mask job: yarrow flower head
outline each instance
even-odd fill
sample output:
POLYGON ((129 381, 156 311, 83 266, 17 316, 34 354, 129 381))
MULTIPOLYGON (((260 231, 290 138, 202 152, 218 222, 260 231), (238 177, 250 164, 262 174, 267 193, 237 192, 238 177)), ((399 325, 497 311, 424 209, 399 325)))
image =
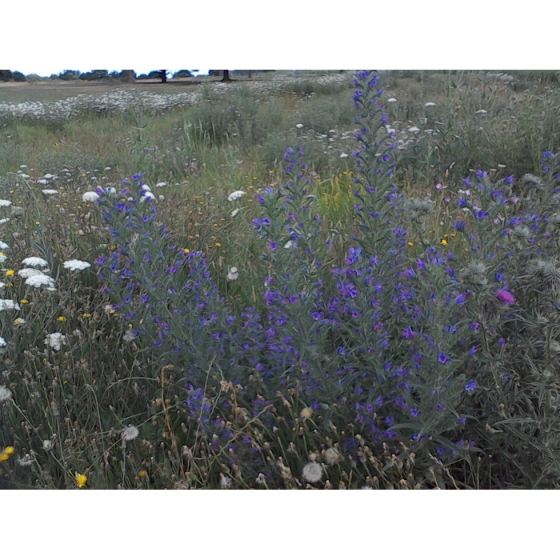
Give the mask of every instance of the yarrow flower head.
POLYGON ((39 268, 44 268, 48 267, 48 262, 44 259, 37 257, 31 257, 24 259, 22 262, 23 265, 34 268, 41 267, 39 268))
POLYGON ((22 278, 26 279, 32 276, 44 274, 40 271, 36 269, 32 268, 25 268, 18 271, 18 275, 22 278))
POLYGON ((68 269, 72 271, 81 270, 83 270, 91 266, 91 264, 87 262, 75 259, 67 261, 66 260, 63 264, 64 268, 68 269))
POLYGON ((227 198, 229 202, 232 202, 242 197, 245 193, 245 191, 238 190, 233 192, 227 197, 227 198))
POLYGON ((323 473, 323 467, 318 463, 314 462, 310 462, 304 466, 302 473, 302 477, 309 482, 314 483, 320 481, 322 477, 323 473))
POLYGON ((13 301, 14 300, 4 299, 0 299, 0 311, 7 310, 11 310, 13 309, 18 310, 20 309, 20 305, 13 301))
POLYGON ((44 274, 39 274, 35 275, 29 276, 25 282, 25 284, 34 287, 45 287, 52 292, 55 288, 55 282, 53 278, 44 274))
POLYGON ((66 344, 66 336, 59 332, 49 334, 44 340, 44 343, 58 352, 61 348, 62 344, 66 344))
POLYGON ((85 202, 96 202, 100 198, 98 194, 97 193, 92 191, 88 191, 83 194, 82 199, 85 202))

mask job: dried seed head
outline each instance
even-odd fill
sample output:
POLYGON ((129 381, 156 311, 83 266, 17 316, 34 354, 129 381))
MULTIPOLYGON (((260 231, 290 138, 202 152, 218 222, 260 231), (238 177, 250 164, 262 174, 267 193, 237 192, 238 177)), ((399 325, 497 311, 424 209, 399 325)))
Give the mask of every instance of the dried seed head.
POLYGON ((434 203, 430 201, 417 199, 418 198, 414 198, 406 201, 406 206, 408 210, 419 215, 427 215, 431 213, 433 209, 434 203))
POLYGON ((221 489, 230 489, 232 486, 232 479, 223 475, 221 472, 220 475, 219 485, 221 489))
POLYGON ((311 418, 311 417, 313 413, 312 409, 308 407, 306 407, 301 411, 300 415, 302 418, 307 419, 311 418))
POLYGON ((484 263, 479 261, 474 261, 469 263, 466 268, 462 269, 459 274, 460 277, 470 282, 477 284, 483 285, 487 284, 487 280, 485 276, 486 271, 486 267, 484 263))
POLYGON ((526 226, 516 226, 511 234, 515 237, 519 239, 527 239, 531 236, 530 231, 526 226))
POLYGON ((527 268, 527 272, 535 276, 541 276, 545 280, 552 283, 556 283, 560 284, 560 270, 557 266, 556 261, 546 261, 541 259, 537 259, 537 260, 530 263, 527 268))
POLYGON ((327 463, 328 464, 332 466, 333 465, 337 462, 340 456, 340 452, 334 448, 331 447, 325 451, 325 459, 327 463))
POLYGON ((539 178, 532 174, 528 173, 522 176, 522 182, 524 186, 531 188, 540 187, 542 183, 541 182, 539 178))

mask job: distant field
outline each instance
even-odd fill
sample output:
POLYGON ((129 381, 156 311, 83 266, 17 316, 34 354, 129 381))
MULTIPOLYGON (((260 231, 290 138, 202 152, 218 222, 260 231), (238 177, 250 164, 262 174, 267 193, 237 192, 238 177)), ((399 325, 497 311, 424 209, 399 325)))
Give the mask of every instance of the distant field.
MULTIPOLYGON (((164 85, 159 80, 141 80, 131 84, 125 82, 104 80, 98 81, 71 80, 67 81, 59 80, 49 80, 34 82, 0 82, 0 102, 55 101, 82 94, 89 95, 96 95, 109 91, 113 91, 117 89, 146 91, 161 94, 174 94, 184 89, 189 91, 193 88, 199 89, 201 85, 220 82, 220 77, 199 76, 191 78, 171 79, 164 85)), ((256 74, 250 79, 245 76, 237 76, 233 74, 232 79, 237 82, 257 83, 270 80, 270 77, 264 74, 256 74)), ((294 78, 294 74, 290 72, 275 72, 274 79, 282 76, 294 78)), ((312 73, 297 72, 298 79, 306 77, 313 77, 312 73)))

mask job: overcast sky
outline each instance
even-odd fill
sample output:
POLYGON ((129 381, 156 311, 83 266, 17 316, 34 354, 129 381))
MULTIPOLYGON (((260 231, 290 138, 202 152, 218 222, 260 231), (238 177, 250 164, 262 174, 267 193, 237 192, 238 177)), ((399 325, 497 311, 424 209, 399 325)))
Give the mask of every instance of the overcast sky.
POLYGON ((19 23, 2 26, 0 38, 0 68, 47 76, 68 69, 84 71, 95 69, 133 69, 139 74, 162 68, 175 69, 349 69, 364 68, 387 69, 559 69, 556 19, 543 17, 543 10, 505 10, 502 3, 474 0, 467 3, 450 3, 446 0, 399 0, 398 5, 380 5, 370 0, 355 0, 351 3, 322 3, 319 11, 317 2, 294 0, 265 4, 251 0, 233 2, 193 3, 159 0, 156 7, 104 0, 79 5, 69 0, 29 0, 25 3, 9 2, 2 6, 2 21, 19 23))

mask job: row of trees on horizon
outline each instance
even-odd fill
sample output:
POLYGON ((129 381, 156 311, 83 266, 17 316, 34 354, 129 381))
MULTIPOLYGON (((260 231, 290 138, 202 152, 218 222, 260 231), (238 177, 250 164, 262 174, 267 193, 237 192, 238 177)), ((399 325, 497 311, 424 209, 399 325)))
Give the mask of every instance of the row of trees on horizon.
MULTIPOLYGON (((18 71, 4 70, 0 70, 0 82, 19 82, 60 79, 65 81, 80 80, 86 81, 111 80, 117 80, 125 82, 134 82, 137 80, 148 80, 159 79, 162 83, 166 83, 170 79, 177 79, 194 77, 198 70, 180 70, 173 73, 167 70, 154 70, 146 74, 137 74, 132 70, 114 71, 110 72, 106 70, 94 70, 87 72, 81 72, 77 70, 65 70, 57 74, 52 74, 47 77, 42 77, 36 74, 25 75, 18 71)), ((253 74, 261 72, 272 72, 269 70, 238 70, 234 71, 226 70, 209 70, 208 75, 212 77, 221 77, 222 81, 226 82, 231 81, 231 74, 233 71, 237 75, 251 78, 253 74)))

